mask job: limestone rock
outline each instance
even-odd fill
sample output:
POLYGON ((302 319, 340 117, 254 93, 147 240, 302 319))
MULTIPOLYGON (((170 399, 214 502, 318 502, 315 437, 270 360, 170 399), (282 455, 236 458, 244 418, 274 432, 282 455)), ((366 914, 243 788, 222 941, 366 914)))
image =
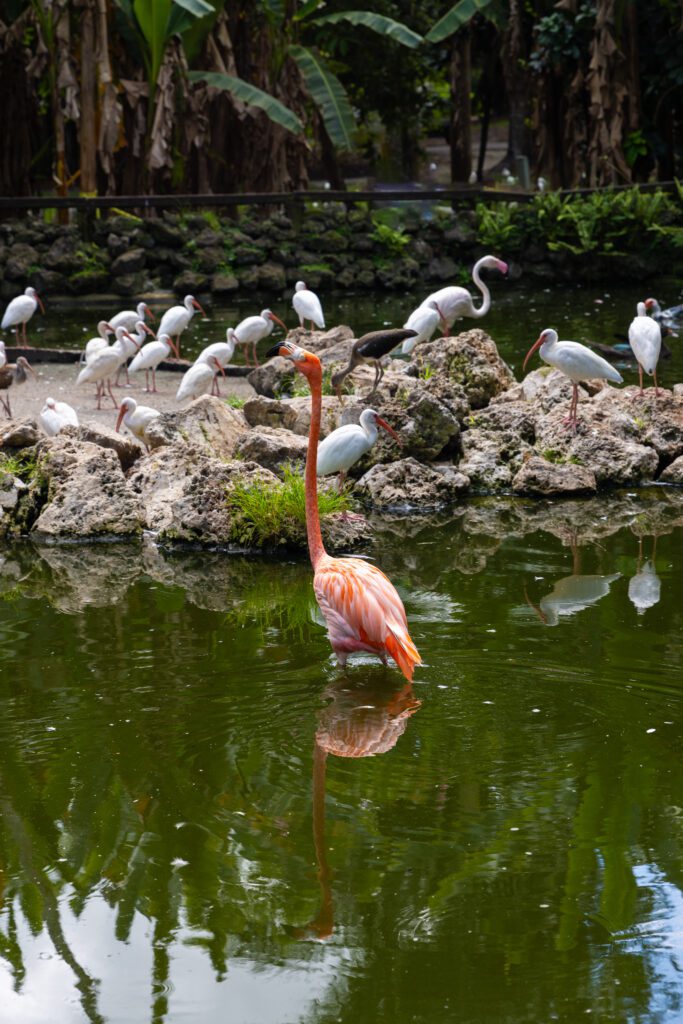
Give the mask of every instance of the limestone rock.
POLYGON ((19 420, 12 420, 0 424, 0 451, 4 449, 16 449, 33 446, 43 436, 35 419, 31 418, 26 418, 19 420))
POLYGON ((458 468, 470 478, 472 487, 486 492, 508 489, 511 485, 513 477, 520 468, 525 455, 531 452, 530 445, 510 430, 496 431, 475 427, 463 432, 461 440, 464 453, 458 468))
POLYGON ((290 389, 296 372, 291 360, 277 356, 254 369, 247 375, 247 379, 258 395, 262 395, 271 398, 275 398, 290 389))
POLYGON ((141 526, 139 503, 127 487, 118 457, 114 451, 60 434, 53 438, 42 440, 36 447, 38 473, 47 480, 47 501, 32 527, 32 535, 44 539, 69 539, 99 536, 124 537, 140 534, 141 526))
MULTIPOLYGON (((251 426, 259 426, 282 427, 302 436, 308 436, 310 427, 311 405, 310 397, 277 400, 258 395, 244 404, 243 411, 246 421, 251 426)), ((337 398, 332 396, 322 396, 322 407, 321 434, 322 438, 341 424, 342 407, 337 398)))
POLYGON ((290 464, 302 469, 305 462, 308 444, 304 437, 288 429, 265 426, 251 428, 242 438, 237 445, 235 454, 248 461, 256 463, 281 476, 285 465, 290 464))
POLYGON ((361 501, 378 508, 427 510, 439 507, 453 501, 467 488, 469 481, 462 473, 448 474, 422 464, 413 458, 406 458, 387 465, 375 465, 355 484, 354 493, 361 501))
POLYGON ((100 423, 84 423, 77 427, 70 425, 61 429, 60 434, 82 441, 89 442, 115 451, 124 471, 128 470, 142 454, 143 450, 140 444, 133 438, 117 432, 112 428, 100 423))
POLYGON ((659 478, 661 482, 679 485, 683 485, 683 455, 677 458, 664 469, 659 478))
POLYGON ((441 338, 420 344, 414 349, 412 365, 417 375, 430 367, 431 372, 446 377, 451 381, 462 386, 473 409, 482 408, 495 396, 509 388, 514 382, 513 373, 499 355, 495 343, 486 332, 478 328, 473 328, 454 337, 441 338))
POLYGON ((192 449, 223 458, 232 458, 240 439, 247 429, 247 423, 241 410, 233 409, 218 397, 205 395, 195 400, 187 407, 176 412, 161 413, 148 428, 147 435, 150 448, 154 449, 169 444, 185 444, 192 449))
POLYGON ((522 467, 512 479, 512 490, 519 493, 545 496, 558 494, 596 492, 597 485, 594 473, 585 467, 570 463, 558 464, 547 461, 537 456, 533 456, 523 463, 522 467))

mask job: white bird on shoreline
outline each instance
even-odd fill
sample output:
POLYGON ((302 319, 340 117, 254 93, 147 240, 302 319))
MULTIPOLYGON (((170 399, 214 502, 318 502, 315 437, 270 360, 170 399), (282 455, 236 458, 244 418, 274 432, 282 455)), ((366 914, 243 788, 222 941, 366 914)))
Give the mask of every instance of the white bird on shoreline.
POLYGON ((97 383, 97 410, 101 409, 101 402, 106 389, 115 407, 119 407, 111 388, 111 377, 115 374, 126 358, 123 337, 132 338, 124 328, 120 327, 116 329, 117 339, 113 344, 96 354, 94 358, 81 369, 76 382, 78 385, 92 381, 97 383))
POLYGON ((208 363, 195 363, 184 374, 176 394, 176 401, 181 402, 187 399, 193 400, 211 390, 214 376, 219 372, 224 374, 223 368, 217 359, 211 356, 208 363))
POLYGON ((158 364, 170 356, 171 351, 179 358, 178 349, 168 333, 160 333, 156 340, 145 344, 138 352, 130 364, 129 369, 131 373, 144 369, 146 374, 146 380, 145 393, 157 393, 155 374, 158 364), (149 373, 150 369, 152 373, 152 388, 149 387, 149 373))
POLYGON ((97 323, 97 335, 88 340, 82 353, 81 352, 80 363, 89 363, 101 351, 109 347, 109 335, 115 333, 116 328, 107 321, 102 320, 97 323))
POLYGON ((171 307, 162 315, 158 330, 158 337, 165 333, 176 340, 177 351, 180 352, 180 335, 188 326, 196 310, 200 311, 203 317, 207 317, 200 303, 191 295, 186 295, 182 304, 171 307))
POLYGON ((437 302, 433 299, 427 301, 412 312, 403 327, 407 329, 413 329, 418 333, 414 336, 407 339, 403 342, 401 350, 402 354, 410 354, 418 343, 430 340, 440 321, 445 332, 447 326, 437 302))
POLYGON ((122 422, 137 439, 143 442, 149 451, 149 444, 146 432, 150 424, 160 415, 159 411, 151 407, 138 404, 136 400, 130 396, 126 396, 122 400, 119 410, 115 430, 119 433, 122 422))
POLYGON ((244 346, 245 358, 246 365, 250 365, 247 353, 247 346, 251 345, 254 367, 259 365, 256 349, 258 342, 267 337, 272 333, 275 323, 279 325, 287 332, 287 327, 280 318, 269 309, 263 309, 260 314, 247 317, 240 322, 228 337, 237 344, 244 346))
POLYGON ((338 488, 341 493, 348 470, 359 458, 375 444, 378 434, 378 427, 383 428, 401 445, 400 438, 393 428, 372 409, 365 409, 361 414, 359 424, 346 424, 334 430, 319 444, 317 456, 316 471, 317 476, 326 476, 338 472, 338 488))
POLYGON ((573 391, 569 415, 565 422, 575 433, 577 426, 578 382, 594 379, 602 379, 622 384, 623 379, 617 370, 603 358, 584 345, 573 341, 558 341, 558 333, 553 329, 545 329, 527 353, 523 366, 524 371, 530 358, 535 351, 540 349, 540 357, 548 364, 558 369, 567 376, 572 383, 573 391))
POLYGON ((110 319, 109 322, 114 330, 120 326, 132 333, 136 328, 136 324, 140 321, 144 322, 147 316, 155 323, 155 318, 148 305, 144 302, 139 302, 135 310, 123 310, 110 319))
POLYGON ((70 425, 79 426, 78 416, 75 409, 67 403, 55 401, 52 397, 48 397, 39 415, 41 425, 48 436, 55 436, 65 426, 70 425))
POLYGON ((15 327, 16 343, 20 345, 20 324, 23 328, 22 338, 24 347, 28 347, 26 324, 33 315, 39 304, 44 315, 45 309, 35 288, 28 286, 22 295, 16 297, 9 302, 0 324, 0 328, 4 330, 15 327))
POLYGON ((643 371, 654 377, 655 397, 659 396, 656 371, 662 344, 660 323, 647 315, 647 302, 638 302, 637 307, 637 314, 629 326, 628 337, 630 346, 638 362, 640 387, 639 396, 644 396, 643 383, 643 371))
POLYGON ((482 294, 483 302, 479 308, 475 307, 472 297, 467 289, 459 286, 447 286, 429 295, 420 305, 425 306, 434 300, 438 305, 442 319, 450 330, 455 320, 462 317, 481 318, 489 311, 491 304, 491 292, 481 278, 480 271, 484 268, 498 269, 503 275, 508 272, 508 264, 496 257, 489 254, 480 258, 475 264, 472 271, 472 278, 482 294))
MULTIPOLYGON (((142 320, 137 320, 135 326, 135 332, 130 332, 130 336, 123 335, 120 340, 125 353, 125 360, 120 367, 116 377, 115 386, 120 386, 119 381, 121 370, 125 368, 126 376, 126 384, 130 385, 128 361, 142 351, 145 336, 148 335, 155 339, 154 331, 142 320)), ((120 338, 117 331, 117 339, 120 338)))
POLYGON ((321 304, 317 295, 312 291, 308 289, 303 281, 298 281, 295 285, 295 291, 292 300, 293 307, 299 318, 300 326, 304 327, 306 318, 311 322, 311 331, 314 323, 320 329, 325 329, 325 323, 321 304))
MULTIPOLYGON (((201 363, 211 364, 211 360, 216 360, 224 368, 229 364, 233 356, 236 342, 234 328, 227 328, 226 335, 227 340, 224 342, 219 342, 211 344, 201 351, 195 361, 195 365, 201 363)), ((220 396, 220 392, 218 386, 218 377, 214 375, 211 393, 220 396)))

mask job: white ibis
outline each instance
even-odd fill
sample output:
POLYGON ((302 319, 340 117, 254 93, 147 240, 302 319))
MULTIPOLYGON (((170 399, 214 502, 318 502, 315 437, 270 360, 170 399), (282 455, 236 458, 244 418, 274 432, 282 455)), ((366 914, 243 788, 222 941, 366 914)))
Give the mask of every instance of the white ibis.
POLYGON ((133 333, 139 320, 145 322, 147 315, 153 323, 155 318, 148 305, 144 302, 139 302, 135 310, 123 310, 110 319, 109 322, 114 330, 120 326, 133 333))
POLYGON ((176 395, 176 401, 181 402, 187 399, 193 400, 210 391, 214 375, 219 372, 224 373, 223 368, 217 359, 212 356, 208 363, 195 363, 184 374, 176 395))
POLYGON ((628 333, 629 344, 638 362, 639 368, 640 396, 644 396, 643 385, 643 371, 654 377, 655 397, 659 395, 657 380, 656 369, 660 354, 662 341, 661 330, 659 323, 647 315, 647 302, 638 302, 637 307, 637 315, 631 322, 628 333))
POLYGON ((137 320, 135 327, 135 332, 128 335, 125 334, 125 328, 123 335, 119 337, 119 330, 117 327, 117 340, 120 340, 125 354, 125 360, 120 366, 114 386, 120 386, 119 381, 121 370, 125 368, 126 376, 126 384, 130 385, 128 365, 128 360, 135 356, 142 351, 143 343, 146 335, 155 337, 153 330, 142 320, 137 320))
MULTIPOLYGON (((195 365, 199 363, 206 363, 213 365, 211 360, 216 360, 224 369, 230 362, 234 353, 235 343, 235 333, 233 328, 227 328, 226 335, 226 341, 214 343, 202 350, 195 361, 195 365)), ((211 393, 220 396, 217 376, 214 374, 211 393)))
POLYGON ((300 326, 304 327, 306 318, 310 321, 312 331, 314 323, 320 329, 325 329, 325 323, 321 304, 317 295, 312 291, 308 289, 303 281, 298 281, 295 285, 295 291, 292 300, 293 307, 299 318, 300 326))
POLYGON ((138 404, 136 400, 129 395, 122 399, 119 409, 115 430, 119 433, 122 422, 135 437, 144 443, 149 450, 149 442, 147 436, 147 430, 151 423, 160 415, 159 411, 151 407, 138 404))
POLYGON ((70 404, 63 402, 59 402, 51 397, 48 397, 39 415, 41 425, 48 436, 55 436, 64 427, 69 425, 78 426, 79 422, 76 411, 70 404))
POLYGON ((7 361, 5 344, 4 341, 0 340, 0 367, 4 366, 7 361))
POLYGON ((148 343, 142 347, 130 364, 129 369, 131 373, 144 369, 146 373, 146 380, 145 393, 157 393, 155 377, 156 368, 159 364, 170 356, 171 351, 179 358, 179 354, 175 343, 168 333, 160 333, 156 340, 148 343), (149 370, 152 370, 152 388, 149 387, 149 370))
POLYGON ((11 300, 6 309, 0 324, 0 328, 4 330, 14 327, 15 331, 17 344, 19 344, 20 333, 19 328, 21 324, 23 329, 22 336, 23 346, 27 347, 28 343, 26 327, 27 322, 33 315, 39 304, 44 315, 45 310, 42 302, 35 289, 29 286, 25 290, 23 294, 11 300))
POLYGON ((0 391, 8 391, 7 398, 0 394, 0 400, 8 417, 12 416, 9 398, 9 387, 13 384, 20 384, 25 382, 29 372, 35 377, 35 373, 25 357, 19 356, 15 364, 5 363, 0 369, 0 391))
POLYGON ((165 333, 177 340, 178 352, 180 345, 180 335, 188 326, 196 310, 200 311, 202 315, 206 315, 200 303, 191 295, 186 295, 183 301, 183 305, 177 305, 169 308, 162 316, 158 330, 158 337, 165 333))
POLYGON ((114 344, 97 353, 91 362, 87 363, 79 373, 77 380, 78 385, 89 382, 95 382, 97 386, 97 410, 101 409, 101 402, 106 388, 115 408, 119 408, 111 389, 111 378, 118 370, 127 357, 123 343, 124 336, 132 340, 130 334, 121 327, 116 329, 117 339, 114 344))
POLYGON ((482 295, 483 301, 481 306, 476 309, 471 295, 465 288, 457 286, 447 286, 429 295, 421 305, 426 305, 433 301, 437 302, 443 319, 449 330, 452 326, 455 320, 462 317, 480 318, 487 314, 491 305, 491 296, 488 288, 481 278, 480 273, 483 268, 498 269, 503 275, 507 273, 508 265, 503 261, 492 255, 486 255, 479 259, 475 264, 472 271, 472 278, 482 295))
POLYGON ((80 363, 88 363, 100 352, 109 346, 109 335, 115 333, 116 328, 112 326, 110 322, 102 320, 97 323, 97 335, 89 339, 81 355, 80 363))
POLYGON ((245 358, 246 365, 250 365, 247 352, 247 346, 251 345, 252 353, 255 367, 259 365, 256 350, 257 343, 271 334, 276 323, 286 331, 287 327, 280 318, 269 309, 263 309, 259 315, 247 317, 240 322, 229 337, 237 344, 244 346, 245 358))
POLYGON ((572 341, 558 341, 558 333, 553 329, 545 329, 530 349, 524 360, 523 369, 525 369, 530 357, 536 350, 540 349, 540 357, 548 364, 564 373, 572 383, 573 391, 569 415, 565 422, 575 433, 577 426, 578 382, 594 379, 602 379, 622 384, 623 379, 617 370, 603 358, 582 344, 572 341))
POLYGON ((393 428, 372 409, 365 409, 361 414, 359 424, 346 424, 332 431, 319 445, 317 455, 316 472, 318 476, 325 476, 338 472, 338 487, 341 494, 348 469, 367 451, 375 444, 378 434, 378 427, 384 428, 400 445, 400 438, 393 428))
POLYGON ((405 355, 410 354, 419 342, 430 340, 440 321, 444 332, 447 330, 447 324, 436 301, 432 299, 426 302, 413 311, 404 325, 404 328, 413 330, 418 333, 403 342, 401 352, 405 355))
POLYGON ((417 334, 414 329, 399 328, 383 329, 365 334, 354 343, 348 366, 332 375, 331 382, 341 402, 341 387, 345 377, 353 371, 358 365, 369 363, 375 365, 375 378, 373 387, 368 397, 375 393, 383 375, 384 371, 380 360, 398 345, 417 334))

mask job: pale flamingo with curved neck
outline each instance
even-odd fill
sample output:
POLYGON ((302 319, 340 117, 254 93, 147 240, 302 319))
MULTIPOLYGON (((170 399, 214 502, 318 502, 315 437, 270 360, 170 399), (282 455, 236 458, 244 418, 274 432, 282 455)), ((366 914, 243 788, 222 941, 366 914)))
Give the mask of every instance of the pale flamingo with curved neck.
POLYGON ((318 509, 316 468, 322 409, 322 366, 317 356, 285 340, 267 352, 268 358, 279 355, 292 360, 296 369, 308 379, 312 398, 311 423, 305 473, 305 497, 308 546, 314 573, 314 592, 327 624, 329 640, 340 664, 344 666, 350 652, 365 651, 377 654, 384 663, 390 655, 407 679, 412 680, 415 665, 421 664, 421 658, 409 634, 406 616, 402 601, 388 578, 375 566, 359 558, 335 558, 326 553, 322 539, 318 509))
POLYGON ((475 264, 472 271, 472 279, 482 295, 482 306, 474 307, 474 301, 468 290, 459 286, 447 286, 431 294, 420 304, 424 307, 433 302, 437 304, 442 320, 449 330, 452 326, 455 320, 463 317, 480 318, 487 314, 491 306, 491 294, 488 287, 481 277, 481 270, 485 268, 495 269, 506 275, 508 268, 508 264, 496 257, 489 254, 480 258, 475 264))

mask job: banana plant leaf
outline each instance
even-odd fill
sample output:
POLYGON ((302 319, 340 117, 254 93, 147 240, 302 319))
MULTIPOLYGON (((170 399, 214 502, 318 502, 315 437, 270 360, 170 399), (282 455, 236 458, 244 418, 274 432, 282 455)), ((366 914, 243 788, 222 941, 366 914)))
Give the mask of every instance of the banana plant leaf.
POLYGON ((425 37, 427 42, 438 43, 449 37, 465 25, 478 13, 484 15, 497 24, 500 18, 500 6, 498 0, 460 0, 430 30, 425 37))
POLYGON ((359 25, 368 28, 382 36, 390 37, 406 47, 415 48, 423 41, 423 37, 398 21, 369 11, 347 11, 330 14, 313 20, 308 23, 320 26, 326 24, 334 24, 345 21, 354 26, 359 25))
POLYGON ((236 98, 248 104, 259 108, 274 122, 294 134, 302 134, 303 126, 299 118, 287 107, 274 97, 264 91, 237 77, 217 72, 209 72, 195 71, 187 73, 190 81, 202 81, 215 88, 228 92, 236 98))
POLYGON ((334 146, 340 149, 353 149, 352 135, 355 129, 355 122, 351 106, 346 93, 338 79, 312 50, 296 45, 291 45, 288 52, 297 63, 313 100, 320 111, 328 134, 334 146))

